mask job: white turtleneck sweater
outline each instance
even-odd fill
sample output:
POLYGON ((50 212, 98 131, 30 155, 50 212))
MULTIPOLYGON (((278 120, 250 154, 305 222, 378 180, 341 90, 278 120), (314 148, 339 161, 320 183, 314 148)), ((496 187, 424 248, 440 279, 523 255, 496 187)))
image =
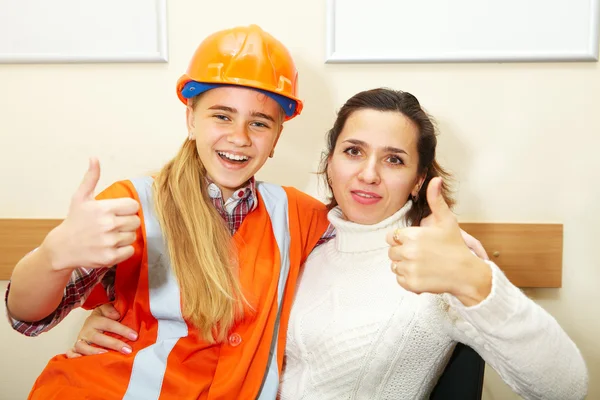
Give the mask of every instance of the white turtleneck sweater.
POLYGON ((339 208, 332 209, 328 218, 337 230, 337 237, 314 250, 306 262, 290 317, 284 366, 280 390, 281 400, 401 399, 414 400, 428 398, 458 341, 476 350, 502 377, 513 390, 528 399, 583 399, 587 392, 587 370, 579 350, 552 317, 507 280, 504 274, 492 262, 492 291, 484 301, 474 307, 466 307, 451 295, 413 294, 399 286, 391 269, 385 237, 389 231, 402 226, 409 204, 389 218, 375 225, 360 225, 345 221, 339 208))

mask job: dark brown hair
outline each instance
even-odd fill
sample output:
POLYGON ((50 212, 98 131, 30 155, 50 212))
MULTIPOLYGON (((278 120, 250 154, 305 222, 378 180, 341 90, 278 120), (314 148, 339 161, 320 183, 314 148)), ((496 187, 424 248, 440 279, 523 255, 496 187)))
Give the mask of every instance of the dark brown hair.
POLYGON ((338 113, 334 125, 326 135, 326 149, 323 154, 319 173, 325 177, 325 181, 330 193, 328 208, 330 209, 336 206, 337 202, 333 196, 327 173, 328 162, 335 148, 338 139, 348 119, 354 112, 365 109, 370 109, 380 111, 399 112, 413 122, 417 128, 417 148, 419 160, 418 169, 419 176, 425 176, 424 181, 410 211, 406 215, 407 223, 414 226, 419 225, 422 219, 430 215, 431 211, 426 198, 427 187, 431 179, 438 176, 443 179, 442 194, 445 200, 451 208, 454 204, 449 184, 451 175, 438 164, 435 158, 437 140, 435 127, 432 119, 422 108, 417 98, 410 93, 384 88, 379 88, 361 92, 348 99, 338 113))

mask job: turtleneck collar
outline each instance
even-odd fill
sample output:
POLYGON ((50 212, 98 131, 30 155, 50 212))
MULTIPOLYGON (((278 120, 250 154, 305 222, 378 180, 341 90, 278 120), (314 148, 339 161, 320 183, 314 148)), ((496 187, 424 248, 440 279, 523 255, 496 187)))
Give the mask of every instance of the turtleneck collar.
POLYGON ((376 224, 370 225, 362 225, 347 220, 339 207, 333 208, 328 214, 328 218, 330 222, 336 229, 336 236, 334 240, 334 245, 338 251, 346 253, 372 251, 390 246, 386 242, 386 236, 389 231, 406 226, 405 216, 412 206, 412 202, 410 199, 402 208, 392 215, 376 224))

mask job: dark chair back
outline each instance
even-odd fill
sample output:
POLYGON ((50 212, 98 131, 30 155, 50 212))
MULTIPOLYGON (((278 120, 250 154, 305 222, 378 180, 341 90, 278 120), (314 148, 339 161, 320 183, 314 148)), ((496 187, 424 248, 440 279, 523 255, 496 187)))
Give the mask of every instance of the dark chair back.
POLYGON ((450 359, 448 364, 444 370, 430 397, 431 400, 481 400, 483 389, 483 383, 485 363, 481 357, 472 349, 465 345, 458 343, 450 359))

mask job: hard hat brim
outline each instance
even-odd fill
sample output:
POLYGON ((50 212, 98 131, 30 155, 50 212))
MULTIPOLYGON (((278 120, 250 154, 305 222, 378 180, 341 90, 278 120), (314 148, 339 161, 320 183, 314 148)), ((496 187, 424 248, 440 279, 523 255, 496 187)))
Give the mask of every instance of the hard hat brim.
POLYGON ((182 97, 186 99, 192 98, 212 89, 225 86, 237 86, 246 88, 260 92, 268 96, 277 102, 283 110, 287 118, 294 116, 298 105, 297 101, 281 95, 261 89, 231 84, 206 83, 193 81, 188 81, 183 87, 180 92, 182 97))

